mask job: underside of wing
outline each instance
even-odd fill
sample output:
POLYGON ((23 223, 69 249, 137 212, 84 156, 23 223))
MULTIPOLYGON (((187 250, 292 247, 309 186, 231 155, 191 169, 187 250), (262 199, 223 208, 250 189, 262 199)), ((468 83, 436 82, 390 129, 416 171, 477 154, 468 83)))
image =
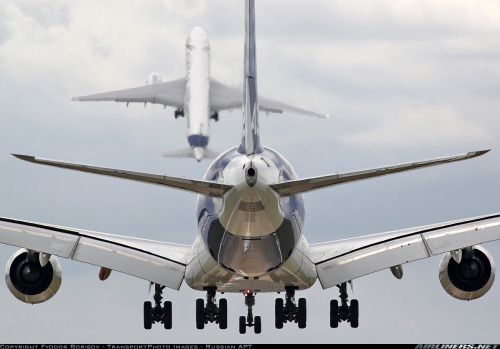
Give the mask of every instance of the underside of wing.
POLYGON ((281 196, 289 196, 307 192, 313 190, 327 187, 371 178, 406 171, 432 166, 465 160, 480 156, 488 152, 489 150, 475 151, 457 155, 416 162, 407 163, 366 170, 357 171, 348 173, 334 174, 281 182, 269 186, 281 196))
POLYGON ((482 243, 500 239, 500 213, 448 222, 366 236, 311 245, 309 257, 316 265, 318 277, 323 288, 328 288, 368 274, 402 264, 444 253, 458 250, 482 243))
POLYGON ((0 243, 16 246, 43 253, 83 262, 121 272, 175 289, 179 289, 184 277, 187 256, 190 246, 101 233, 84 230, 0 217, 0 243))
MULTIPOLYGON (((227 86, 215 80, 211 79, 210 84, 210 98, 211 108, 215 111, 236 109, 242 107, 243 88, 227 86)), ((284 103, 260 96, 259 97, 259 110, 269 113, 276 113, 280 114, 287 112, 304 115, 312 116, 320 118, 328 118, 329 115, 317 113, 289 105, 284 103)))
POLYGON ((155 174, 151 174, 131 171, 127 170, 110 168, 87 165, 40 158, 26 155, 12 154, 16 157, 29 162, 79 171, 126 179, 154 184, 162 185, 174 188, 181 189, 196 193, 219 197, 224 195, 223 194, 233 186, 214 182, 177 177, 155 174))
POLYGON ((138 102, 141 103, 145 103, 160 104, 166 106, 170 106, 178 108, 182 108, 184 103, 185 79, 172 80, 174 81, 155 83, 148 85, 133 88, 114 91, 71 98, 74 101, 110 101, 132 103, 138 102))

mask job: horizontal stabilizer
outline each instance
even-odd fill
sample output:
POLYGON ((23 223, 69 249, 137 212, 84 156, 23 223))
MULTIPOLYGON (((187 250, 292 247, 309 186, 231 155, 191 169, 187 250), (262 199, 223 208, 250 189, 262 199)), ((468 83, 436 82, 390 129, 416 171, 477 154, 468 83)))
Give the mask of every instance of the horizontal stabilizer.
POLYGON ((282 196, 289 196, 317 189, 365 179, 406 171, 458 161, 470 159, 487 153, 490 150, 475 151, 448 157, 439 158, 417 162, 406 163, 402 164, 341 174, 333 174, 283 182, 270 185, 270 187, 282 196))
POLYGON ((183 189, 195 193, 218 197, 223 196, 225 192, 232 188, 232 186, 224 184, 207 181, 168 176, 164 175, 152 174, 137 172, 126 170, 102 167, 93 166, 82 164, 72 163, 34 157, 35 156, 12 154, 14 156, 22 160, 39 164, 86 172, 108 176, 161 185, 179 189, 183 189))
MULTIPOLYGON (((171 158, 196 158, 195 155, 194 149, 190 147, 169 151, 166 151, 162 153, 163 158, 164 157, 171 158)), ((220 154, 208 148, 205 148, 203 154, 203 158, 210 159, 214 159, 220 154)))

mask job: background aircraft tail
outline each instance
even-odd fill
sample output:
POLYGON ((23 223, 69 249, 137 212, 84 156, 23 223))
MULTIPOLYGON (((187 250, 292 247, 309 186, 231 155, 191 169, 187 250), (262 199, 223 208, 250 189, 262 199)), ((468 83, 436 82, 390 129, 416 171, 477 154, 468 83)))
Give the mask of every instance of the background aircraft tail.
POLYGON ((243 104, 242 139, 239 151, 248 155, 262 152, 262 148, 260 143, 258 117, 258 104, 257 83, 256 60, 255 25, 255 13, 254 0, 245 0, 245 46, 244 79, 243 104))

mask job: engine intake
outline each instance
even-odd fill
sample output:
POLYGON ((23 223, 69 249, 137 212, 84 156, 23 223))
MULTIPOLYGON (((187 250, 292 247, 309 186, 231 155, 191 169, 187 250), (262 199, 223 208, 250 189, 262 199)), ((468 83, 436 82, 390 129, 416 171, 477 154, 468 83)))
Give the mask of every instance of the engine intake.
POLYGON ((40 264, 39 252, 29 251, 26 249, 20 249, 12 256, 7 263, 6 270, 6 283, 11 293, 20 300, 26 303, 35 304, 47 301, 55 295, 60 287, 62 279, 62 270, 59 262, 55 256, 51 256, 43 267, 40 264))
POLYGON ((450 252, 446 253, 441 260, 439 268, 439 276, 441 284, 447 293, 456 298, 462 300, 470 300, 478 298, 488 292, 492 285, 495 277, 495 266, 492 256, 482 246, 473 246, 470 248, 462 250, 462 257, 459 263, 455 260, 450 252))

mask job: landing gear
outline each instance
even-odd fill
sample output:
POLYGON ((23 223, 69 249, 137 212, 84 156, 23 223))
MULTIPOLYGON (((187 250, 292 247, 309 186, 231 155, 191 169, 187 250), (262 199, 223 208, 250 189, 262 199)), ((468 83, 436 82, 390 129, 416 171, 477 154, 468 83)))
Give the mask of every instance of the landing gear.
POLYGON ((275 299, 275 327, 279 329, 283 328, 283 324, 286 322, 294 322, 298 323, 298 328, 305 328, 306 326, 307 315, 306 302, 306 298, 299 298, 298 307, 295 303, 295 291, 296 287, 290 286, 285 287, 286 293, 286 301, 285 305, 283 299, 279 298, 275 299))
POLYGON ((155 283, 155 294, 154 296, 155 306, 153 307, 151 302, 149 301, 144 302, 144 329, 151 329, 153 324, 156 322, 160 322, 164 324, 165 329, 172 329, 172 303, 169 301, 165 301, 162 308, 161 304, 162 298, 162 291, 166 287, 155 283))
POLYGON ((211 115, 211 119, 214 119, 216 122, 219 121, 219 113, 216 111, 211 115))
POLYGON ((339 307, 339 302, 336 300, 330 300, 330 327, 334 328, 338 327, 339 322, 346 321, 350 322, 352 328, 357 328, 359 323, 359 305, 358 300, 354 299, 350 301, 350 305, 348 307, 348 301, 347 288, 346 283, 341 283, 343 284, 337 285, 340 293, 341 304, 339 307))
POLYGON ((176 109, 174 113, 175 118, 177 119, 179 117, 184 117, 184 110, 182 109, 176 109))
POLYGON ((207 303, 206 307, 202 298, 196 300, 196 325, 197 329, 203 329, 205 324, 209 322, 214 322, 218 323, 220 329, 227 329, 227 300, 222 298, 219 302, 219 306, 216 305, 216 287, 207 287, 207 303))
POLYGON ((239 316, 239 330, 240 334, 246 333, 246 327, 254 327, 254 332, 257 334, 261 333, 261 317, 257 316, 253 317, 252 308, 255 304, 255 296, 253 292, 248 289, 245 294, 245 304, 248 308, 248 312, 247 316, 239 316))

